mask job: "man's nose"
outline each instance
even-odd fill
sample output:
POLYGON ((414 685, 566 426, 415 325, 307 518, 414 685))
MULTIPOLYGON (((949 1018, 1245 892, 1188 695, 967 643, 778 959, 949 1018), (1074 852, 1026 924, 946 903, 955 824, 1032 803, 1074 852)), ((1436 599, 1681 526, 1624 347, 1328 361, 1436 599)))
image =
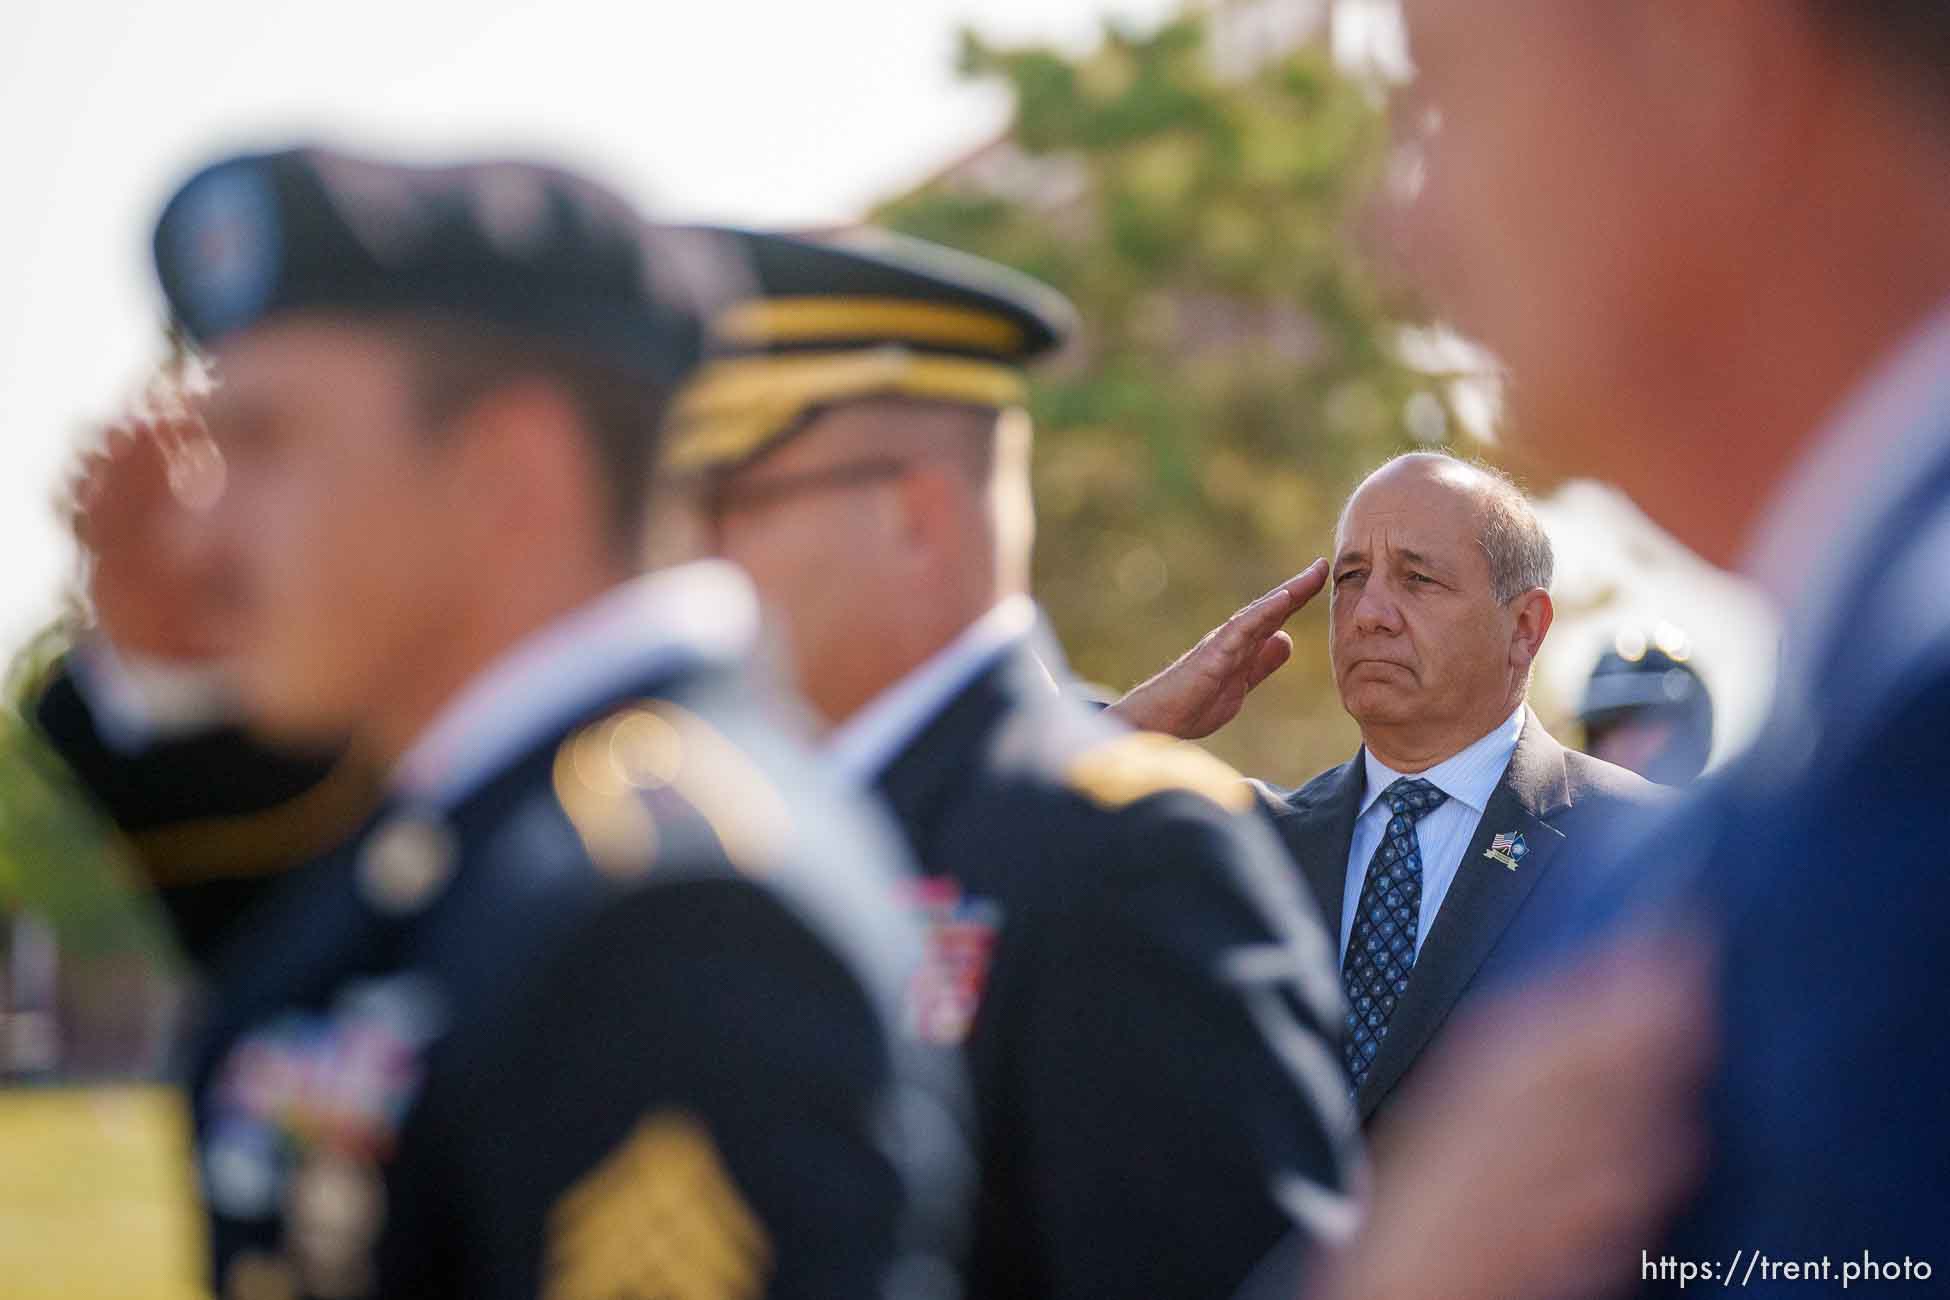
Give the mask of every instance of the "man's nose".
POLYGON ((1362 587, 1354 609, 1354 623, 1357 631, 1364 633, 1394 633, 1401 629, 1399 605, 1384 580, 1372 576, 1362 587))

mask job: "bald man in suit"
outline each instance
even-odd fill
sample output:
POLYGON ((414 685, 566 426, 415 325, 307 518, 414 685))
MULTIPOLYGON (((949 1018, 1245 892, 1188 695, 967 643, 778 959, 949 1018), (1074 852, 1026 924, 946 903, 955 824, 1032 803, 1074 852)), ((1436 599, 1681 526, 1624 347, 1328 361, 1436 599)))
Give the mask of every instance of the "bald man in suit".
POLYGON ((1317 565, 1247 608, 1182 659, 1112 707, 1134 724, 1187 737, 1209 734, 1292 650, 1279 624, 1331 581, 1331 654, 1343 706, 1361 726, 1362 748, 1353 758, 1289 792, 1256 781, 1263 803, 1338 940, 1346 1013, 1343 1058, 1363 1124, 1375 1124, 1457 1007, 1523 962, 1587 883, 1579 859, 1657 797, 1656 788, 1626 770, 1565 748, 1548 734, 1526 701, 1532 663, 1551 625, 1552 548, 1521 490, 1498 472, 1439 453, 1413 453, 1379 467, 1351 496, 1340 520, 1332 566, 1317 565))

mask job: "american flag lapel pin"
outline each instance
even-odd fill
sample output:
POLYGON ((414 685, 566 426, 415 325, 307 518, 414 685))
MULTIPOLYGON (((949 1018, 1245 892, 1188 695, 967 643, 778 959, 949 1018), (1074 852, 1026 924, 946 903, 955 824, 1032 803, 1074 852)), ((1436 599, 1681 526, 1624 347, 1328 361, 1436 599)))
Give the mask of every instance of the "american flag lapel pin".
POLYGON ((1484 857, 1502 863, 1508 870, 1515 871, 1529 851, 1522 832, 1507 832, 1494 835, 1484 857))

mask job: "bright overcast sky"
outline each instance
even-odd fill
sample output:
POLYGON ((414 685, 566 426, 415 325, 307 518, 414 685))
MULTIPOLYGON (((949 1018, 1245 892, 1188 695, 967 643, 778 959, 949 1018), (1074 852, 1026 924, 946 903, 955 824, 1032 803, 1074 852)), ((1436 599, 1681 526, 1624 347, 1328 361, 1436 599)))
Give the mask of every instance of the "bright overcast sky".
POLYGON ((0 656, 47 614, 68 558, 48 504, 77 429, 116 407, 155 355, 160 311, 145 256, 149 223, 174 182, 215 151, 309 137, 437 155, 447 151, 541 153, 587 167, 666 214, 785 225, 841 221, 991 135, 1008 115, 1003 93, 958 83, 952 70, 958 28, 971 23, 990 37, 1087 43, 1106 13, 1147 22, 1174 8, 1170 0, 842 0, 834 5, 772 0, 341 0, 333 5, 276 0, 195 0, 158 4, 68 0, 8 0, 0 51, 0 119, 10 123, 0 203, 0 411, 8 471, 0 476, 0 656))

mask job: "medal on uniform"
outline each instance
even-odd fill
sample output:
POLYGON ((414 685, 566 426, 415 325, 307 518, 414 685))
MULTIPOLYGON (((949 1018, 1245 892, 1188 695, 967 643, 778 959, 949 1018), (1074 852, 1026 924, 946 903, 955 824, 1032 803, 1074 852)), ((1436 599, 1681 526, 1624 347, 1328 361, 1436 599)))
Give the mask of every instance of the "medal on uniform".
POLYGON ((905 1016, 908 1030, 923 1042, 950 1047, 964 1041, 977 1014, 1004 914, 996 901, 965 895, 960 882, 951 877, 931 877, 914 881, 909 891, 910 900, 926 934, 927 951, 909 987, 905 1016))

